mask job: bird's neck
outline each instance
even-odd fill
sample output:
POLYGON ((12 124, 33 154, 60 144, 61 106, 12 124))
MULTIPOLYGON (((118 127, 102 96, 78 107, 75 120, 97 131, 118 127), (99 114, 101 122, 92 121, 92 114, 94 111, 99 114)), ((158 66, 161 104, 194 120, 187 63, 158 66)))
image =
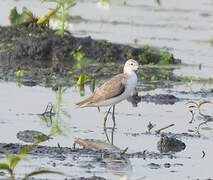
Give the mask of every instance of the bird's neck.
POLYGON ((131 76, 134 75, 132 76, 136 75, 134 71, 130 68, 127 68, 125 66, 123 71, 125 75, 126 74, 129 76, 131 76))

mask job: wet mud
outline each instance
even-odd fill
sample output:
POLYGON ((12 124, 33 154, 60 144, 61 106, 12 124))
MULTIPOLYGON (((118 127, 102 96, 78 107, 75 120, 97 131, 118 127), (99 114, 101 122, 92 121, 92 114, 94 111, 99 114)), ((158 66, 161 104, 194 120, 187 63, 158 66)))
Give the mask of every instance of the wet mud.
MULTIPOLYGON (((18 25, 20 26, 4 27, 0 27, 0 59, 1 65, 15 65, 18 61, 20 66, 26 64, 31 65, 32 63, 38 66, 41 65, 52 67, 53 69, 58 70, 62 67, 65 68, 68 64, 70 68, 75 62, 75 58, 69 53, 74 52, 82 52, 86 58, 90 58, 98 62, 104 63, 109 62, 125 62, 127 58, 131 58, 136 59, 142 64, 147 64, 151 63, 156 64, 160 62, 163 57, 158 50, 153 50, 149 48, 134 48, 129 46, 118 44, 114 44, 104 40, 94 40, 90 37, 81 38, 72 36, 68 31, 64 38, 57 34, 55 30, 47 29, 43 30, 38 28, 28 28, 24 26, 18 25)), ((171 55, 167 62, 170 64, 176 64, 180 63, 180 60, 176 59, 171 55)))
MULTIPOLYGON (((56 33, 56 30, 47 29, 43 30, 39 28, 29 28, 20 25, 18 26, 14 26, 0 27, 0 78, 6 80, 11 80, 18 81, 22 84, 28 86, 33 86, 38 84, 46 86, 51 86, 52 83, 64 86, 73 85, 76 80, 76 77, 83 73, 88 75, 89 78, 99 78, 103 77, 108 78, 115 74, 122 72, 122 68, 125 61, 129 58, 135 59, 141 64, 157 64, 161 63, 172 64, 178 64, 182 61, 173 57, 173 55, 167 52, 163 53, 159 50, 148 47, 136 48, 126 45, 111 43, 104 40, 95 40, 90 37, 76 37, 69 33, 62 37, 56 33), (25 73, 21 79, 15 74, 21 70, 25 70, 25 73), (55 76, 58 78, 51 78, 55 76)), ((145 80, 177 80, 179 79, 172 74, 174 68, 145 68, 139 70, 139 75, 145 80)))
POLYGON ((158 150, 162 153, 175 152, 179 152, 185 149, 186 145, 181 141, 175 138, 166 136, 161 136, 161 139, 158 141, 157 146, 158 150))
MULTIPOLYGON (((58 159, 62 160, 62 161, 66 159, 66 156, 71 155, 75 156, 76 157, 85 156, 94 158, 95 162, 99 161, 104 158, 113 158, 117 159, 128 158, 139 158, 144 159, 148 158, 153 159, 159 159, 171 157, 176 157, 173 153, 173 155, 169 153, 167 154, 165 153, 163 154, 155 152, 150 152, 145 150, 140 152, 128 153, 123 153, 114 151, 104 150, 95 151, 95 150, 78 147, 72 147, 74 148, 66 147, 60 147, 60 145, 57 146, 59 147, 53 147, 47 146, 37 145, 27 154, 32 155, 41 156, 46 155, 50 157, 54 156, 58 159)), ((12 154, 18 154, 19 151, 27 146, 28 145, 24 145, 16 143, 0 143, 0 147, 5 150, 12 154)), ((1 151, 0 149, 0 153, 4 153, 1 151)), ((76 160, 78 159, 77 157, 76 160)))

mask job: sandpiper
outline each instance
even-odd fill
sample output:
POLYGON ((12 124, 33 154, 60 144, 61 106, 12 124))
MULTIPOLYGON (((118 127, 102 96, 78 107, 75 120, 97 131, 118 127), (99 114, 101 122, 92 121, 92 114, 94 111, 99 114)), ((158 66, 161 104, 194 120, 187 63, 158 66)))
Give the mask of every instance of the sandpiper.
POLYGON ((101 86, 88 98, 76 104, 76 106, 81 108, 86 107, 97 107, 110 106, 110 107, 106 114, 104 118, 104 127, 106 127, 106 123, 107 117, 112 107, 113 107, 112 117, 114 124, 114 128, 115 126, 115 118, 114 114, 115 110, 115 104, 116 104, 124 100, 130 96, 134 91, 137 84, 137 76, 135 72, 138 68, 139 67, 138 62, 132 59, 130 59, 126 61, 126 62, 123 69, 123 73, 117 75, 113 77, 108 81, 106 82, 101 86))

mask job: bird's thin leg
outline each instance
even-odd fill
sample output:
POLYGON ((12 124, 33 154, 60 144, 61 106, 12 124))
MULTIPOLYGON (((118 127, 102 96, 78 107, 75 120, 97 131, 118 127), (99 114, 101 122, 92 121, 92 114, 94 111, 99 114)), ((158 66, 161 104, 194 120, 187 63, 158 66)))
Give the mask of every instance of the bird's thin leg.
POLYGON ((99 112, 100 112, 100 107, 97 107, 99 112))
POLYGON ((114 136, 115 126, 113 126, 111 136, 111 143, 113 146, 114 142, 114 136))
POLYGON ((109 137, 107 132, 107 128, 104 128, 104 132, 106 136, 108 142, 110 143, 109 137))
POLYGON ((104 128, 106 128, 106 124, 107 118, 112 106, 108 109, 108 110, 104 118, 104 128))
POLYGON ((111 142, 108 135, 108 133, 107 128, 104 128, 104 131, 107 141, 113 145, 114 139, 114 134, 115 128, 114 126, 111 130, 110 128, 111 132, 111 142))
POLYGON ((113 120, 113 127, 114 129, 116 124, 115 119, 115 114, 114 116, 115 110, 115 105, 113 105, 112 120, 113 120))

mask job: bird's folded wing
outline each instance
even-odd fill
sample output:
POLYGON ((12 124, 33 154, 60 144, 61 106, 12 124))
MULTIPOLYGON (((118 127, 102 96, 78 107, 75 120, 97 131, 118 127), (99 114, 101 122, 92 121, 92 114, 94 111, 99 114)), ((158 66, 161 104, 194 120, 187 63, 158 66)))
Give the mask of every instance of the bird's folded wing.
POLYGON ((94 94, 92 100, 94 102, 99 102, 103 100, 109 99, 120 95, 125 91, 125 87, 126 81, 127 78, 125 74, 118 74, 98 88, 94 94))

